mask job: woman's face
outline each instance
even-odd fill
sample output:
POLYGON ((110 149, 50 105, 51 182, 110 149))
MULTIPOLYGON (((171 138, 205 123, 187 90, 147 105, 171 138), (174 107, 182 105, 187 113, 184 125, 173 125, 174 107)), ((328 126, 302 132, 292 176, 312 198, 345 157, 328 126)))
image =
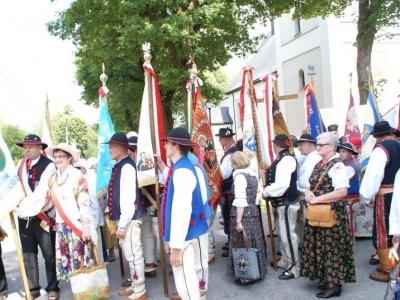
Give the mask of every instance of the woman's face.
POLYGON ((68 156, 64 151, 60 150, 55 150, 53 154, 53 158, 56 165, 57 169, 60 169, 62 171, 66 170, 66 169, 71 163, 72 157, 68 157, 68 156))
POLYGON ((334 149, 334 146, 327 143, 327 140, 323 138, 321 138, 317 140, 317 145, 316 143, 318 155, 319 154, 322 158, 329 158, 334 152, 333 147, 334 149))

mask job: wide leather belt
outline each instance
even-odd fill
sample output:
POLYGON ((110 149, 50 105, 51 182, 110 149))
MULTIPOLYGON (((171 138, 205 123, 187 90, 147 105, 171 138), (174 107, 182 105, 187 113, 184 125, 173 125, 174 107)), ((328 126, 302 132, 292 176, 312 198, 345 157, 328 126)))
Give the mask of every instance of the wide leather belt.
POLYGON ((271 204, 274 208, 282 206, 284 206, 296 203, 298 202, 298 199, 293 200, 289 200, 281 197, 282 198, 270 198, 271 200, 271 204))
POLYGON ((386 194, 393 193, 394 188, 392 187, 383 187, 379 189, 377 195, 382 195, 386 194))

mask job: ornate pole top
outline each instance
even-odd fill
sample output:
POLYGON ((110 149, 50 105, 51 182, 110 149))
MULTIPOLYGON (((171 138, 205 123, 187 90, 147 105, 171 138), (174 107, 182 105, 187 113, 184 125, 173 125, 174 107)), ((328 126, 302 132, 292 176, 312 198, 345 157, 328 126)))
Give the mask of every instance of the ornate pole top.
POLYGON ((105 72, 105 66, 103 62, 102 65, 102 69, 103 73, 100 75, 100 79, 103 85, 103 87, 106 87, 106 82, 108 79, 107 75, 103 72, 105 72))
POLYGON ((150 53, 150 49, 151 47, 150 43, 146 42, 143 44, 142 45, 142 49, 144 53, 144 58, 146 63, 150 63, 150 61, 152 57, 150 53))
POLYGON ((198 71, 196 63, 193 61, 191 69, 189 71, 192 76, 196 77, 198 73, 198 71))

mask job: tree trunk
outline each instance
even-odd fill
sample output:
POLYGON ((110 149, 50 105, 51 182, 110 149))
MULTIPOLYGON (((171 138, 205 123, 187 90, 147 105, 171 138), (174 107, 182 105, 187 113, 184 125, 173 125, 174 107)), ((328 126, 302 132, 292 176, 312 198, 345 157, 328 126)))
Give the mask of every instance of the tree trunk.
POLYGON ((188 128, 188 92, 186 86, 186 80, 185 80, 181 82, 182 94, 183 107, 185 120, 185 127, 188 128))
POLYGON ((367 68, 371 66, 371 59, 372 49, 374 41, 375 35, 377 33, 376 20, 374 20, 373 11, 373 7, 371 7, 369 1, 359 1, 359 14, 357 26, 358 28, 358 33, 356 38, 357 52, 357 66, 358 82, 358 86, 360 97, 360 104, 366 104, 368 99, 369 81, 370 75, 367 68))
POLYGON ((164 126, 165 130, 165 134, 168 134, 169 131, 173 129, 174 123, 172 108, 172 100, 174 96, 175 92, 174 91, 170 91, 166 93, 166 94, 163 98, 162 104, 163 110, 164 126))

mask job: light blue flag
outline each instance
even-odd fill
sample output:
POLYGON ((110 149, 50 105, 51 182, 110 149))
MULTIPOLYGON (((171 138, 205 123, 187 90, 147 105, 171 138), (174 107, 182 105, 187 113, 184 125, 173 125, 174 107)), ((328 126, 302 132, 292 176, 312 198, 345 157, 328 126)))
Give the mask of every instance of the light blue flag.
POLYGON ((376 139, 369 134, 373 129, 374 123, 381 121, 381 116, 377 105, 373 97, 372 91, 369 90, 367 106, 366 107, 364 123, 364 129, 361 135, 362 137, 362 143, 363 143, 361 151, 361 160, 360 166, 362 171, 366 167, 369 161, 370 156, 374 147, 376 139))
POLYGON ((103 88, 100 88, 99 93, 100 94, 99 98, 100 118, 99 122, 98 143, 98 158, 97 173, 96 192, 99 200, 101 199, 103 208, 104 210, 106 203, 105 197, 107 193, 107 189, 111 175, 112 169, 115 163, 115 161, 111 159, 109 152, 109 145, 104 143, 109 141, 111 137, 115 132, 114 128, 108 109, 107 102, 105 97, 106 93, 103 88))

